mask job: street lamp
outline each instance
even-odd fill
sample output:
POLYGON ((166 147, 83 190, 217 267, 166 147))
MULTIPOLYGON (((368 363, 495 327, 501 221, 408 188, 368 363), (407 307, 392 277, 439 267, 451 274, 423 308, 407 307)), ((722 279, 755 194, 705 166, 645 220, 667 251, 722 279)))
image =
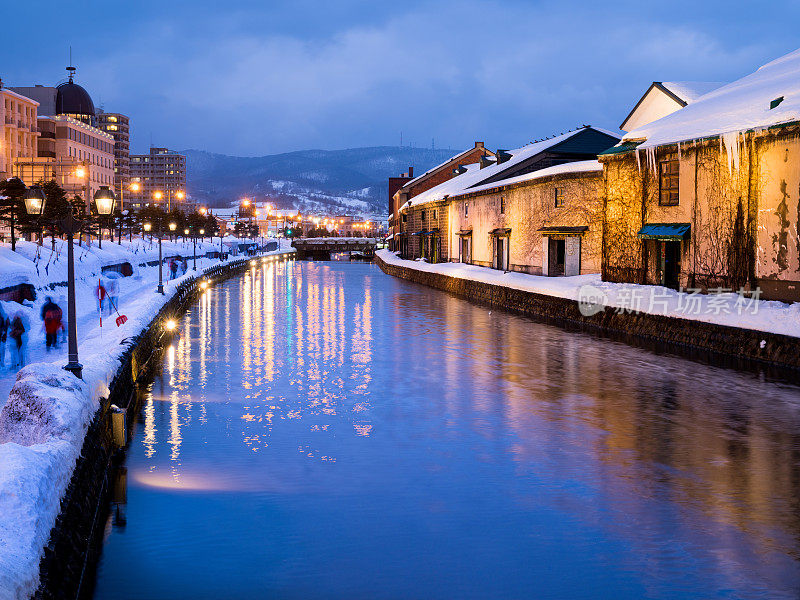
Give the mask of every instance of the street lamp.
MULTIPOLYGON (((100 188, 94 193, 94 199, 99 217, 101 218, 110 215, 113 210, 115 199, 114 192, 107 186, 100 186, 100 188)), ((98 238, 98 247, 102 249, 102 221, 98 220, 99 235, 98 238)), ((112 232, 112 243, 113 241, 113 230, 112 232)))
MULTIPOLYGON (((66 217, 60 223, 61 228, 67 236, 68 246, 68 363, 64 368, 73 373, 77 378, 82 378, 82 366, 78 360, 77 332, 76 319, 75 282, 73 236, 80 228, 82 223, 74 218, 70 210, 66 217)), ((40 186, 32 186, 24 193, 24 203, 27 214, 36 217, 42 217, 46 202, 46 195, 40 186)))
POLYGON ((177 224, 174 222, 170 222, 169 224, 169 228, 171 232, 171 239, 173 235, 177 228, 177 224))
POLYGON ((196 246, 197 236, 193 234, 193 271, 196 271, 196 246))
MULTIPOLYGON (((163 279, 162 266, 163 261, 162 258, 162 241, 159 226, 159 233, 158 237, 159 245, 159 279, 158 286, 156 292, 164 295, 163 279)), ((150 222, 146 222, 142 225, 145 232, 150 232, 152 229, 152 225, 150 222)), ((151 237, 152 240, 152 234, 151 237)))
POLYGON ((27 189, 23 197, 27 214, 29 215, 38 217, 42 215, 46 201, 46 195, 43 189, 39 186, 34 185, 27 189))

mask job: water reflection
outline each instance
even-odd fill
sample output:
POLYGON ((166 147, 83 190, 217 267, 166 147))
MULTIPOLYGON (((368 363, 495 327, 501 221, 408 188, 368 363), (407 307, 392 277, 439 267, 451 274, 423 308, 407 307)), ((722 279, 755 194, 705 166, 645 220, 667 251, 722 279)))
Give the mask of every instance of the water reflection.
POLYGON ((663 598, 794 597, 799 580, 798 460, 800 397, 796 388, 552 328, 384 276, 370 264, 270 262, 253 266, 241 279, 210 288, 181 322, 181 332, 147 394, 130 459, 126 535, 110 534, 100 572, 97 597, 376 597, 485 598, 568 597, 663 598), (132 556, 149 577, 131 576, 132 556))

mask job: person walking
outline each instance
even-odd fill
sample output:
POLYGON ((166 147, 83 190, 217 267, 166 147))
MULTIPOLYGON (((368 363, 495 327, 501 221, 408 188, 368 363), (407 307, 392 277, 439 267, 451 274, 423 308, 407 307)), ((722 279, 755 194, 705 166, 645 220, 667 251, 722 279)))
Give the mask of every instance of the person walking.
POLYGON ((5 366, 6 344, 10 322, 6 313, 1 304, 0 305, 0 366, 5 366))
POLYGON ((25 357, 24 354, 24 337, 26 330, 24 326, 21 313, 17 311, 11 323, 11 328, 8 335, 11 339, 10 349, 11 359, 11 368, 16 369, 21 368, 24 364, 25 357))
POLYGON ((170 270, 170 280, 177 278, 178 267, 178 263, 177 259, 172 259, 169 264, 170 270))
POLYGON ((60 307, 52 301, 52 298, 48 296, 41 310, 41 317, 44 323, 46 338, 46 347, 47 351, 58 346, 58 333, 62 325, 62 311, 60 307))

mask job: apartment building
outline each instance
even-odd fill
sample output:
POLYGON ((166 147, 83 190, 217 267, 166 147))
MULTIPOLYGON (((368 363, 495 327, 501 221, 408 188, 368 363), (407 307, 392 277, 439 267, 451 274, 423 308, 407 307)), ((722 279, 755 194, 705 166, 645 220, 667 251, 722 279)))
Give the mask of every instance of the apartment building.
POLYGON ((38 102, 6 88, 2 88, 2 82, 0 82, 0 127, 2 127, 2 137, 0 137, 0 177, 5 179, 15 175, 14 168, 15 162, 19 159, 29 159, 37 156, 38 148, 37 142, 39 135, 37 119, 38 102))
POLYGON ((129 194, 128 187, 130 179, 130 120, 128 116, 118 113, 111 113, 100 110, 97 116, 97 127, 112 136, 114 140, 114 187, 124 194, 129 194))
POLYGON ((186 193, 186 157, 174 151, 161 147, 151 147, 148 154, 130 156, 130 177, 131 183, 139 183, 139 191, 130 191, 128 196, 134 209, 150 204, 160 205, 167 209, 178 207, 184 210, 194 210, 194 205, 186 193))

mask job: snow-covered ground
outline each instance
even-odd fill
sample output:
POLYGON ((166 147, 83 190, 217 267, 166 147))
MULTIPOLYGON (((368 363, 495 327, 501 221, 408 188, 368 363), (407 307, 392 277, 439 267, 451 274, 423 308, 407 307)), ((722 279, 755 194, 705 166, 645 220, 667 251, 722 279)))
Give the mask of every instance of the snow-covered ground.
POLYGON ((626 312, 641 312, 682 318, 754 330, 800 337, 800 303, 791 304, 775 301, 756 300, 737 293, 720 291, 716 293, 703 294, 696 291, 677 291, 665 287, 603 282, 599 275, 584 275, 568 277, 550 277, 503 271, 461 263, 446 263, 430 264, 419 260, 413 261, 400 259, 396 254, 387 250, 377 250, 376 255, 387 263, 450 276, 579 301, 587 314, 598 313, 602 306, 626 312))
MULTIPOLYGON (((101 265, 128 260, 143 263, 158 257, 158 245, 140 241, 115 249, 107 241, 101 250, 88 248, 76 270, 78 275, 77 298, 80 361, 84 365, 83 382, 62 369, 67 359, 65 347, 46 355, 38 313, 47 291, 40 287, 63 279, 67 252, 44 273, 39 261, 39 274, 32 260, 22 260, 0 247, 0 276, 5 280, 5 268, 15 269, 13 277, 27 278, 40 288, 35 306, 23 307, 15 303, 2 303, 7 312, 21 310, 32 326, 29 334, 30 364, 15 374, 4 368, 0 372, 0 393, 5 403, 0 412, 0 598, 29 598, 38 586, 39 562, 81 449, 87 428, 99 405, 99 398, 107 397, 109 384, 119 365, 119 358, 128 346, 124 343, 147 326, 181 281, 219 263, 218 259, 198 259, 197 272, 192 272, 192 260, 186 274, 166 284, 166 295, 155 294, 158 266, 137 266, 134 276, 120 279, 120 310, 129 320, 119 328, 111 317, 105 317, 101 329, 94 292, 101 265)), ((164 243, 164 255, 186 253, 188 247, 164 243)), ((19 254, 34 259, 36 249, 22 244, 19 254)), ((279 250, 266 256, 293 251, 284 239, 279 250)), ((207 243, 202 252, 219 247, 218 237, 215 244, 207 243)), ((66 301, 61 306, 66 314, 66 301)))

